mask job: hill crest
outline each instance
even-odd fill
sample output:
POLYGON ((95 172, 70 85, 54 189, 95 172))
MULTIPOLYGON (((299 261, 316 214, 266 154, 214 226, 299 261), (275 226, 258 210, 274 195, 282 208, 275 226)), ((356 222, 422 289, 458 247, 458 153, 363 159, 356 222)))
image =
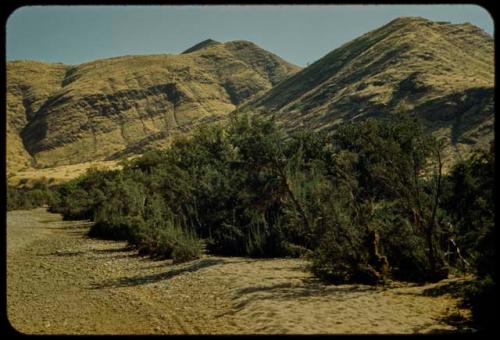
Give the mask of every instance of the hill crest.
POLYGON ((8 139, 7 156, 8 172, 12 173, 23 168, 64 165, 99 160, 106 160, 125 153, 141 152, 150 147, 165 145, 175 131, 188 129, 194 124, 225 115, 250 98, 267 90, 300 68, 253 44, 242 46, 239 42, 219 43, 205 40, 204 46, 190 53, 174 55, 170 54, 125 56, 96 60, 77 65, 54 64, 30 61, 7 61, 7 131, 8 139))
POLYGON ((331 129, 341 122, 376 117, 388 117, 395 112, 405 112, 419 116, 425 123, 428 131, 447 139, 451 146, 448 151, 456 156, 478 145, 486 148, 493 136, 493 123, 494 53, 493 38, 479 28, 469 24, 453 24, 442 22, 435 22, 419 17, 398 18, 347 43, 332 51, 319 60, 285 80, 263 95, 244 104, 238 111, 253 111, 276 114, 291 130, 306 127, 316 129, 331 129))

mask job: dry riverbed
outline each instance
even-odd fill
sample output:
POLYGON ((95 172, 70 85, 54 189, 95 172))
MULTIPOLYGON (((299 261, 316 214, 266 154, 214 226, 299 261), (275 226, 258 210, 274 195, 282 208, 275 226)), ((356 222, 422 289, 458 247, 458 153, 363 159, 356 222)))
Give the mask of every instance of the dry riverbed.
POLYGON ((15 211, 7 213, 7 308, 9 321, 17 331, 29 334, 321 334, 344 333, 418 333, 455 331, 454 327, 442 321, 451 315, 469 318, 470 312, 457 307, 457 300, 448 294, 433 296, 424 295, 425 290, 463 280, 455 277, 436 284, 421 286, 413 284, 394 283, 387 287, 374 287, 359 285, 323 285, 306 271, 307 262, 299 259, 259 259, 216 257, 209 256, 189 263, 173 265, 170 260, 154 261, 137 255, 135 251, 126 248, 126 243, 91 239, 85 236, 90 222, 62 221, 60 215, 47 213, 43 208, 29 211, 15 211))

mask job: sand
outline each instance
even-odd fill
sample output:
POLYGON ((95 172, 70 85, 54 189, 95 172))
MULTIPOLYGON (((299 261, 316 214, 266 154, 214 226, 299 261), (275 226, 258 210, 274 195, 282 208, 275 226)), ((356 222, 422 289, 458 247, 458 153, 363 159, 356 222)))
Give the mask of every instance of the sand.
POLYGON ((325 285, 313 277, 307 270, 307 261, 299 259, 257 259, 207 256, 192 262, 174 265, 170 260, 154 261, 126 248, 126 243, 91 239, 84 236, 91 223, 62 221, 60 215, 46 213, 43 208, 29 211, 14 211, 7 214, 7 308, 9 321, 18 332, 29 334, 374 334, 400 334, 456 331, 455 327, 444 322, 447 316, 460 314, 464 318, 470 317, 470 311, 458 308, 457 300, 450 295, 428 296, 423 293, 428 289, 463 280, 465 278, 454 277, 435 284, 421 285, 393 282, 389 286, 341 285, 325 285))

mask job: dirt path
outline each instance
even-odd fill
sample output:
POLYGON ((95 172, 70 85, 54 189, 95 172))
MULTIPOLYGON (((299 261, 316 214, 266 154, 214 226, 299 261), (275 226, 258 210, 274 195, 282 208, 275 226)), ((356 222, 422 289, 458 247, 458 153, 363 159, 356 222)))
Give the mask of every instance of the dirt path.
POLYGON ((308 274, 305 261, 294 259, 257 260, 242 258, 208 257, 176 266, 169 261, 153 261, 127 249, 124 242, 106 241, 90 239, 85 236, 90 223, 61 221, 60 216, 37 209, 30 211, 10 211, 7 217, 7 308, 9 321, 19 332, 31 334, 246 334, 272 333, 276 334, 387 333, 407 333, 454 330, 439 320, 444 316, 456 312, 466 316, 468 311, 457 309, 455 299, 448 295, 433 297, 423 295, 425 289, 446 283, 423 286, 396 283, 387 288, 358 285, 323 285, 308 274))

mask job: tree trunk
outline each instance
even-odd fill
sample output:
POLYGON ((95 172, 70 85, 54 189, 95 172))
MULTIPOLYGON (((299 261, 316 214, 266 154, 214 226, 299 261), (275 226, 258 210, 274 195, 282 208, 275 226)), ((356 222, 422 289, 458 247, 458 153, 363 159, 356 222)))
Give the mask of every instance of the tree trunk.
POLYGON ((386 256, 381 255, 380 250, 380 238, 378 232, 374 230, 372 230, 369 235, 368 244, 369 254, 370 258, 368 263, 379 273, 382 278, 386 277, 389 272, 389 264, 386 256))
POLYGON ((433 236, 436 230, 437 225, 436 218, 437 210, 441 193, 442 169, 443 165, 441 155, 440 147, 438 144, 436 151, 438 163, 438 169, 437 174, 436 187, 432 209, 431 217, 427 229, 427 233, 426 237, 429 250, 428 255, 431 268, 430 269, 430 276, 432 280, 436 280, 441 279, 447 276, 447 271, 442 262, 437 259, 435 246, 433 236))

